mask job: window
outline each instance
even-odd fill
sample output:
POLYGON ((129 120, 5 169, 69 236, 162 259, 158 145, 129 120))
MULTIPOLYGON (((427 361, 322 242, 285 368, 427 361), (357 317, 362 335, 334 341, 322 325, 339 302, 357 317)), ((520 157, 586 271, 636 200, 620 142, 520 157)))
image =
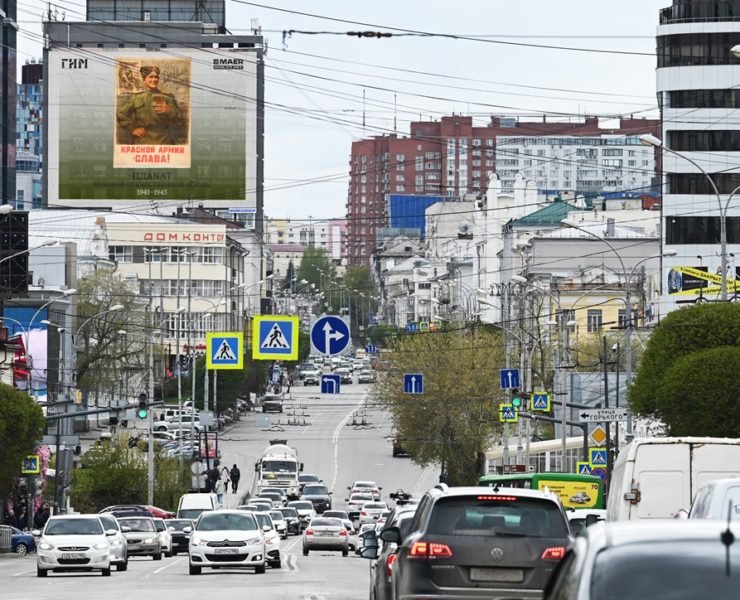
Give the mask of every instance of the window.
MULTIPOLYGON (((681 66, 723 65, 734 64, 736 60, 728 50, 737 44, 737 34, 733 32, 712 32, 706 33, 679 34, 660 36, 657 39, 658 68, 681 66)), ((716 4, 708 2, 703 3, 697 2, 691 4, 702 5, 716 4)))
POLYGON ((601 331, 602 327, 602 310, 598 309, 589 309, 587 313, 587 331, 590 333, 597 333, 601 331))
POLYGON ((415 167, 416 171, 422 171, 424 168, 424 157, 422 156, 416 156, 415 163, 415 167))
POLYGON ((396 174, 395 179, 396 182, 404 182, 404 175, 402 174, 396 174))
MULTIPOLYGON (((666 243, 679 245, 694 244, 717 244, 721 237, 721 221, 719 216, 705 216, 685 217, 673 216, 665 218, 666 238, 666 243)), ((727 243, 732 244, 740 243, 740 217, 728 216, 726 220, 727 243)))
POLYGON ((400 154, 396 154, 396 161, 399 162, 403 163, 405 160, 405 156, 406 155, 398 153, 400 154))
POLYGON ((114 245, 109 247, 109 259, 121 263, 129 263, 133 262, 133 247, 129 246, 118 246, 114 245))
MULTIPOLYGON (((679 173, 668 173, 668 186, 667 193, 672 194, 689 194, 714 195, 714 192, 708 180, 703 174, 679 173)), ((720 173, 709 174, 721 194, 729 194, 740 185, 740 173, 720 173)))
POLYGON ((740 130, 686 130, 682 131, 668 131, 668 147, 677 151, 740 151, 740 130))

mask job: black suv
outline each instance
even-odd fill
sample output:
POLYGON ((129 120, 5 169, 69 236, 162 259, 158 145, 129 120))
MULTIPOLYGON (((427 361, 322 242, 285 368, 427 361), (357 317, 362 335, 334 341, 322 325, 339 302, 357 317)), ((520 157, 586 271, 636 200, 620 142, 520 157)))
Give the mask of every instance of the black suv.
POLYGON ((524 599, 541 598, 549 577, 563 556, 572 539, 565 513, 557 497, 548 492, 508 488, 466 487, 449 488, 444 484, 439 484, 423 495, 409 528, 410 534, 404 538, 399 528, 391 526, 380 533, 382 541, 400 546, 391 570, 392 597, 450 598, 455 597, 496 599, 514 597, 524 599))
POLYGON ((167 519, 164 521, 170 533, 172 540, 172 553, 174 557, 180 552, 188 553, 190 537, 190 533, 183 530, 186 528, 190 528, 191 532, 194 526, 194 521, 187 519, 167 519))
POLYGON ((331 493, 328 489, 327 486, 321 483, 306 483, 303 488, 301 494, 301 500, 306 500, 312 503, 317 514, 321 514, 326 510, 330 510, 332 506, 331 493))

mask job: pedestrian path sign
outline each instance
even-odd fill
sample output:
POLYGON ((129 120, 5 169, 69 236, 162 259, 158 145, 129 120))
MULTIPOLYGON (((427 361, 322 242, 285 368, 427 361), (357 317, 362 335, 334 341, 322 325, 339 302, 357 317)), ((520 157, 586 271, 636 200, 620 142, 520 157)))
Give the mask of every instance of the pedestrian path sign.
POLYGON ((518 422, 518 415, 517 411, 513 405, 509 404, 500 404, 500 421, 505 423, 510 422, 514 423, 518 422))
POLYGON ((588 462, 580 461, 576 463, 576 472, 581 475, 591 475, 591 467, 588 462))
POLYGON ((260 360, 285 360, 292 361, 298 359, 298 336, 299 318, 295 316, 271 315, 254 316, 252 336, 252 358, 260 360))
POLYGON ((601 467, 607 465, 607 452, 606 448, 590 448, 589 451, 590 459, 590 463, 591 467, 601 467))
POLYGON ((243 369, 244 345, 243 332, 211 332, 206 334, 206 365, 207 369, 216 370, 238 370, 243 369))
POLYGON ((551 409, 551 404, 550 397, 549 393, 545 392, 533 392, 531 398, 531 405, 533 411, 538 411, 549 412, 551 409))

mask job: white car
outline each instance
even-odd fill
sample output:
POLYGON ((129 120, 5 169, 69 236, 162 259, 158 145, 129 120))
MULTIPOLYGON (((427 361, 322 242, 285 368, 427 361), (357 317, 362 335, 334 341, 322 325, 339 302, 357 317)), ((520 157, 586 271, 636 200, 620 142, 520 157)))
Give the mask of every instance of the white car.
POLYGON ((168 528, 163 519, 159 518, 153 518, 154 523, 164 556, 169 557, 173 557, 172 537, 168 528))
POLYGON ((353 493, 347 500, 347 512, 350 519, 353 520, 358 519, 362 506, 368 502, 375 501, 372 493, 353 493))
POLYGON ((221 510, 201 513, 192 532, 185 528, 185 532, 191 534, 189 545, 189 575, 199 575, 203 567, 230 568, 240 568, 249 567, 254 568, 256 573, 264 573, 266 569, 266 553, 265 538, 254 515, 245 511, 221 510))
POLYGON ((381 492, 382 488, 374 481, 362 480, 358 480, 348 487, 350 491, 350 495, 358 493, 370 493, 374 497, 371 499, 379 501, 381 497, 381 492))
POLYGON ((281 559, 280 548, 281 546, 280 535, 275 527, 269 512, 254 512, 253 515, 256 519, 265 539, 266 555, 267 564, 272 568, 281 568, 281 559))
POLYGON ((278 510, 274 510, 269 513, 275 527, 281 539, 287 539, 288 535, 287 530, 287 523, 282 513, 278 510))
POLYGON ((98 515, 81 515, 69 516, 53 516, 47 521, 37 547, 37 577, 44 577, 51 571, 88 571, 99 570, 103 576, 110 576, 111 570, 109 537, 98 515))
POLYGON ((290 501, 287 506, 295 509, 303 521, 308 522, 312 518, 316 517, 316 512, 312 503, 309 501, 295 500, 297 501, 290 501))
POLYGON ((366 502, 362 507, 359 514, 359 520, 361 524, 370 523, 376 523, 383 513, 389 510, 387 504, 384 502, 366 502))
POLYGON ((111 564, 115 566, 117 571, 126 571, 128 567, 128 551, 126 538, 122 531, 118 520, 112 515, 108 513, 103 513, 98 515, 105 530, 110 547, 110 556, 111 564))

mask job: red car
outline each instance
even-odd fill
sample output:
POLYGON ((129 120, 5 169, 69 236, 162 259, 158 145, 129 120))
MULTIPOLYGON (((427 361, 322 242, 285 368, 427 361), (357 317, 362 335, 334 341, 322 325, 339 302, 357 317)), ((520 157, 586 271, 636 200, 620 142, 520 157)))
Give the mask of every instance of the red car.
POLYGON ((146 505, 145 507, 152 515, 152 517, 157 518, 168 519, 175 518, 176 514, 154 506, 146 505))

